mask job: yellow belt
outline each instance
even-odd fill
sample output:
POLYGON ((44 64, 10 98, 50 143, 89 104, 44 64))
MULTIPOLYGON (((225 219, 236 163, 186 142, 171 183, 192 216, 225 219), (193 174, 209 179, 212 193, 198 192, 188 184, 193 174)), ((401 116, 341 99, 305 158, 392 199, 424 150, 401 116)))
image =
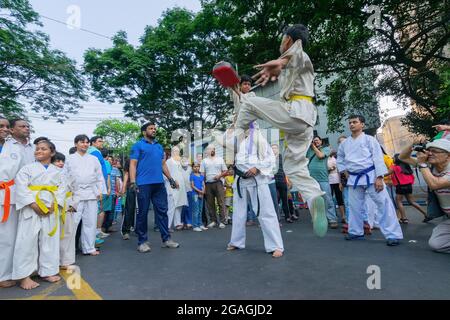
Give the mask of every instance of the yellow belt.
MULTIPOLYGON (((67 200, 73 196, 73 193, 71 192, 67 192, 65 197, 64 204, 61 215, 61 220, 62 224, 65 224, 66 220, 67 204, 67 200)), ((64 228, 61 228, 61 239, 64 238, 64 228)))
POLYGON ((53 207, 56 220, 56 225, 48 235, 50 236, 54 236, 57 230, 58 224, 58 220, 59 212, 57 200, 55 193, 55 192, 59 190, 57 186, 41 186, 37 185, 35 186, 29 186, 28 188, 32 191, 37 191, 36 198, 36 203, 41 210, 44 214, 48 214, 49 213, 49 209, 45 206, 44 202, 40 199, 40 195, 42 191, 46 191, 50 193, 52 195, 53 201, 53 207))
POLYGON ((313 97, 301 95, 292 95, 291 97, 290 95, 289 101, 291 102, 293 101, 306 100, 312 103, 313 101, 313 97))

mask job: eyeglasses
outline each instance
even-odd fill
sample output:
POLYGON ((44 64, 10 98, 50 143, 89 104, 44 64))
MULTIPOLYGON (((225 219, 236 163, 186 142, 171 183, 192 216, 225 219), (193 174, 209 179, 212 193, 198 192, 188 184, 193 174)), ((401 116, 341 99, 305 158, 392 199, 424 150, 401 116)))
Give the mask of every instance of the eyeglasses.
POLYGON ((439 149, 427 149, 428 152, 435 154, 448 153, 447 151, 439 149))

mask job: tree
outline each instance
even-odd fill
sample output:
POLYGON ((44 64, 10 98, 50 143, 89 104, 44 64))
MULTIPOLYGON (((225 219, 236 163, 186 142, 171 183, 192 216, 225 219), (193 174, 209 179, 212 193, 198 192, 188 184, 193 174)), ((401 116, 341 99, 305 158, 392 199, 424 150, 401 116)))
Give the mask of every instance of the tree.
MULTIPOLYGON (((315 66, 319 82, 331 79, 323 96, 319 96, 319 100, 327 98, 327 109, 332 130, 337 130, 341 119, 351 111, 366 107, 360 104, 367 98, 382 95, 392 95, 400 102, 413 101, 416 106, 408 116, 407 121, 413 131, 420 133, 428 133, 423 130, 448 115, 448 77, 449 63, 448 45, 450 37, 449 28, 450 13, 449 1, 389 0, 358 0, 352 1, 330 0, 301 1, 281 0, 275 1, 265 0, 202 0, 205 9, 220 17, 226 33, 232 39, 230 51, 235 61, 240 64, 240 69, 250 73, 252 65, 276 57, 283 28, 288 25, 300 22, 308 26, 311 34, 311 43, 307 50, 315 66), (381 22, 377 26, 378 16, 381 22)), ((365 108, 374 108, 373 103, 365 108)))
MULTIPOLYGON (((119 155, 123 158, 129 155, 132 145, 138 141, 143 136, 140 130, 141 126, 134 122, 123 120, 104 120, 97 125, 94 134, 103 137, 105 141, 105 147, 112 150, 114 154, 119 155)), ((167 136, 167 132, 162 128, 157 128, 156 140, 164 147, 169 147, 169 140, 167 136)))
POLYGON ((0 6, 2 10, 0 16, 0 112, 7 116, 23 116, 27 104, 36 112, 40 112, 44 118, 54 117, 60 122, 68 118, 68 114, 73 113, 80 108, 79 100, 87 100, 84 91, 85 86, 81 74, 74 61, 69 59, 63 52, 50 49, 48 36, 40 31, 30 31, 31 26, 42 26, 39 20, 39 16, 32 8, 27 0, 0 0, 0 6))
POLYGON ((192 131, 195 120, 201 120, 204 127, 215 127, 225 123, 227 114, 232 107, 230 101, 212 77, 211 71, 214 64, 224 58, 226 51, 226 40, 219 28, 217 17, 201 14, 196 15, 184 9, 175 8, 165 12, 156 27, 147 27, 142 37, 140 46, 134 47, 127 42, 126 32, 118 32, 114 38, 113 47, 105 50, 90 49, 85 54, 84 69, 90 80, 95 93, 100 100, 109 102, 118 101, 123 104, 126 115, 134 119, 142 118, 155 121, 160 126, 170 132, 178 128, 184 128, 192 131))

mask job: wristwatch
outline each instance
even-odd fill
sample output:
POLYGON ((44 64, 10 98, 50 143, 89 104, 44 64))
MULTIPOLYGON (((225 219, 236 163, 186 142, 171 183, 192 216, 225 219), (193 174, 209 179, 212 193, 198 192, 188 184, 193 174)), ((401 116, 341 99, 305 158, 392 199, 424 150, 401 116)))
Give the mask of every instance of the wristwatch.
POLYGON ((417 167, 421 169, 424 168, 428 168, 428 165, 425 163, 419 163, 418 162, 417 167))

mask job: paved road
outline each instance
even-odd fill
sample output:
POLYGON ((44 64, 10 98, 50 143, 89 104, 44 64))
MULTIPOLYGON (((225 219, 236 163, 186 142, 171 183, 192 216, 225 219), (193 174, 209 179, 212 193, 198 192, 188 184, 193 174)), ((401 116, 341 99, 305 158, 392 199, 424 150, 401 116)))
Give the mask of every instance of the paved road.
POLYGON ((83 290, 68 290, 64 281, 57 285, 43 284, 37 289, 29 293, 17 288, 0 290, 0 299, 180 299, 185 300, 208 299, 401 299, 450 299, 450 255, 434 253, 427 248, 427 240, 435 223, 425 224, 420 223, 420 215, 408 207, 411 223, 403 227, 405 238, 400 247, 387 247, 381 234, 377 231, 365 241, 347 242, 338 230, 330 230, 324 239, 313 236, 308 211, 303 211, 299 222, 283 225, 282 230, 286 252, 283 258, 275 259, 264 253, 262 237, 259 227, 247 227, 247 249, 228 253, 225 249, 232 228, 222 230, 216 229, 201 233, 186 231, 176 232, 173 237, 183 245, 178 249, 163 249, 159 247, 160 243, 159 233, 150 231, 151 253, 141 254, 136 251, 136 237, 124 242, 118 232, 114 234, 103 244, 101 256, 95 257, 77 256, 83 282, 83 290), (379 266, 381 274, 381 290, 368 290, 367 285, 367 268, 372 265, 379 266))

